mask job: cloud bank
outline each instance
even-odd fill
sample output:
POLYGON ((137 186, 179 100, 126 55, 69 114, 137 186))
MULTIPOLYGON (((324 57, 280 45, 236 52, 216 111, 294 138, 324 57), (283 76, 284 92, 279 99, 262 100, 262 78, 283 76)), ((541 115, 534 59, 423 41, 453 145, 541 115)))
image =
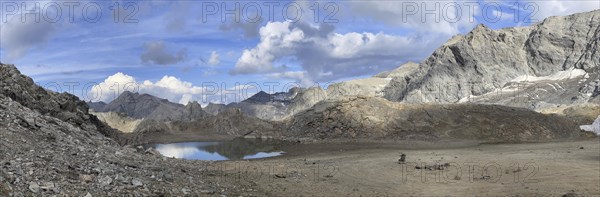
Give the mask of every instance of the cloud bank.
POLYGON ((182 104, 186 104, 190 101, 199 100, 200 96, 203 91, 203 88, 197 86, 193 86, 192 83, 184 81, 172 76, 165 76, 155 82, 147 80, 140 82, 133 77, 120 72, 108 77, 102 82, 92 87, 88 93, 86 100, 109 102, 118 97, 122 92, 127 91, 145 93, 167 99, 172 102, 176 102, 182 104))
POLYGON ((379 71, 395 68, 406 61, 418 61, 435 48, 435 43, 443 42, 446 37, 436 37, 402 36, 383 33, 360 32, 351 32, 343 34, 334 32, 335 27, 325 24, 316 26, 305 23, 293 23, 289 21, 283 22, 270 22, 260 29, 260 41, 253 49, 245 49, 230 73, 234 75, 241 74, 264 74, 279 78, 289 78, 301 81, 324 82, 349 77, 373 74, 379 71), (291 70, 284 64, 279 62, 286 59, 291 59, 301 65, 301 70, 291 70))

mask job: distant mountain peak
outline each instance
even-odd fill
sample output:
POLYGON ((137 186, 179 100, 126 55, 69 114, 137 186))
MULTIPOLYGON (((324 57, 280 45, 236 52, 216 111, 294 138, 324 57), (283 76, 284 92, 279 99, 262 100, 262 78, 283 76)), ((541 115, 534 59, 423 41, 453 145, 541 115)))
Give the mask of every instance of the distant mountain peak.
POLYGON ((242 102, 260 103, 266 103, 271 101, 272 99, 272 95, 267 93, 263 91, 260 91, 242 102))
POLYGON ((191 102, 186 105, 171 102, 167 99, 160 98, 149 94, 141 94, 136 92, 124 91, 118 98, 107 104, 101 112, 109 112, 109 111, 126 114, 127 116, 138 119, 148 119, 166 121, 189 121, 201 118, 207 115, 202 109, 201 105, 195 101, 191 102))

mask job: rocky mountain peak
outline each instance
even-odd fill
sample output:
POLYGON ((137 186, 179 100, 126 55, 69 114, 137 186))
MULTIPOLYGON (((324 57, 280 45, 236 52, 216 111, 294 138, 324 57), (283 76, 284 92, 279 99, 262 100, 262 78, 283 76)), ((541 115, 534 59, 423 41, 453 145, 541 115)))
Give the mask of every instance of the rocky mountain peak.
POLYGON ((187 103, 186 106, 187 107, 200 107, 201 109, 201 105, 196 101, 191 101, 187 103))
POLYGON ((600 58, 597 54, 599 44, 600 27, 599 10, 561 17, 554 17, 529 27, 518 27, 492 30, 482 25, 478 25, 469 33, 463 36, 456 36, 451 39, 420 64, 419 68, 396 77, 385 87, 385 98, 393 101, 420 102, 455 103, 466 97, 481 95, 498 89, 517 77, 525 75, 539 77, 546 76, 575 67, 589 70, 600 65, 600 58))
POLYGON ((491 29, 486 26, 487 25, 481 24, 479 24, 475 26, 469 33, 470 34, 475 34, 486 33, 490 31, 491 29))
POLYGON ((259 103, 264 103, 269 102, 273 99, 272 98, 271 94, 269 94, 263 91, 261 91, 257 93, 245 100, 244 101, 244 102, 259 103))

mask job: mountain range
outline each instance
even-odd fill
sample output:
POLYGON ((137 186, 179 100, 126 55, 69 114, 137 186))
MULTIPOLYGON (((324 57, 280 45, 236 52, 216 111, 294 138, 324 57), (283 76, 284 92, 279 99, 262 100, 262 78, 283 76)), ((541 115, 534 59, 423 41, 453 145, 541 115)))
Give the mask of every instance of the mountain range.
MULTIPOLYGON (((535 25, 494 30, 480 25, 467 34, 454 36, 420 64, 409 62, 395 69, 366 78, 340 82, 327 87, 293 88, 287 92, 273 93, 260 92, 239 103, 201 105, 195 101, 182 105, 151 95, 125 91, 110 103, 87 103, 68 93, 58 93, 40 87, 29 77, 22 74, 14 65, 0 63, 0 196, 56 195, 61 196, 89 196, 93 193, 120 196, 184 196, 192 194, 211 195, 228 195, 249 194, 249 188, 261 184, 262 179, 239 179, 239 173, 222 168, 224 163, 182 160, 163 157, 152 149, 145 149, 139 144, 203 140, 221 140, 237 138, 273 138, 291 143, 338 142, 395 142, 399 144, 451 142, 502 143, 545 142, 597 139, 600 134, 600 53, 600 10, 566 16, 549 18, 535 25), (219 164, 215 170, 211 164, 219 164)), ((583 147, 577 142, 560 146, 551 142, 538 147, 535 154, 518 154, 535 151, 528 149, 508 149, 508 156, 490 147, 502 149, 505 145, 487 146, 487 157, 501 156, 488 161, 506 163, 532 155, 550 157, 549 161, 556 161, 559 170, 574 163, 570 160, 557 161, 576 157, 591 164, 599 158, 590 154, 597 145, 583 147)), ((339 157, 336 145, 331 151, 306 159, 296 155, 279 160, 302 166, 326 166, 321 161, 349 161, 350 165, 342 163, 342 167, 351 167, 365 152, 352 152, 347 160, 324 157, 326 153, 339 157)), ((453 156, 447 150, 428 151, 410 150, 412 161, 437 162, 453 156)), ((286 182, 313 184, 299 181, 304 175, 295 171, 282 174, 269 174, 265 188, 271 189, 272 178, 286 182)), ((394 165, 395 148, 374 164, 371 159, 366 161, 366 168, 392 169, 394 165)), ((356 180, 321 174, 318 178, 330 186, 337 186, 337 182, 352 182, 356 180)), ((474 152, 470 148, 458 150, 460 158, 474 152)), ((382 144, 368 154, 384 150, 382 144)), ((564 183, 552 180, 549 187, 564 183)), ((473 180, 489 180, 491 176, 484 176, 473 180)), ((255 194, 274 195, 271 190, 255 194)), ((580 169, 591 169, 577 165, 569 167, 580 169)), ((235 161, 229 164, 246 163, 235 161)), ((471 189, 473 181, 466 188, 471 189)))
POLYGON ((239 103, 221 104, 209 104, 203 111, 199 108, 184 110, 182 105, 171 103, 165 100, 147 95, 136 95, 127 91, 105 107, 100 103, 90 103, 90 107, 99 112, 111 111, 123 113, 132 118, 142 118, 158 120, 175 120, 190 121, 210 114, 215 115, 229 108, 238 108, 246 115, 273 121, 281 121, 311 107, 318 102, 327 99, 342 99, 353 96, 381 97, 394 102, 419 103, 471 103, 494 104, 531 109, 542 113, 568 113, 570 109, 581 105, 595 109, 600 103, 600 83, 599 74, 600 56, 597 51, 600 37, 600 10, 560 17, 550 17, 535 25, 492 30, 480 24, 467 34, 455 36, 440 47, 429 57, 420 63, 408 62, 391 71, 383 72, 369 78, 359 79, 332 84, 325 91, 319 87, 307 88, 293 88, 288 91, 270 94, 262 91, 239 103), (144 101, 131 104, 131 99, 144 101))

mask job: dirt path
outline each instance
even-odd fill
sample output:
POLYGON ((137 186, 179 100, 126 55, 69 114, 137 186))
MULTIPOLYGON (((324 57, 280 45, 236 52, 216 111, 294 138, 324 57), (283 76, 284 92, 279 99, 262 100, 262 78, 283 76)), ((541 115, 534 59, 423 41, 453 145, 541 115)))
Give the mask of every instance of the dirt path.
POLYGON ((337 151, 330 149, 326 152, 305 155, 299 154, 271 159, 247 161, 232 161, 217 163, 224 172, 220 177, 229 181, 239 182, 239 186, 271 195, 282 196, 408 196, 464 196, 481 195, 485 196, 496 195, 545 195, 560 196, 571 192, 586 196, 600 196, 600 141, 596 139, 586 141, 526 144, 483 145, 465 148, 443 149, 406 149, 389 147, 349 149, 337 151), (442 163, 443 170, 415 169, 415 166, 427 167, 442 163), (400 153, 407 154, 407 163, 397 164, 400 153))

